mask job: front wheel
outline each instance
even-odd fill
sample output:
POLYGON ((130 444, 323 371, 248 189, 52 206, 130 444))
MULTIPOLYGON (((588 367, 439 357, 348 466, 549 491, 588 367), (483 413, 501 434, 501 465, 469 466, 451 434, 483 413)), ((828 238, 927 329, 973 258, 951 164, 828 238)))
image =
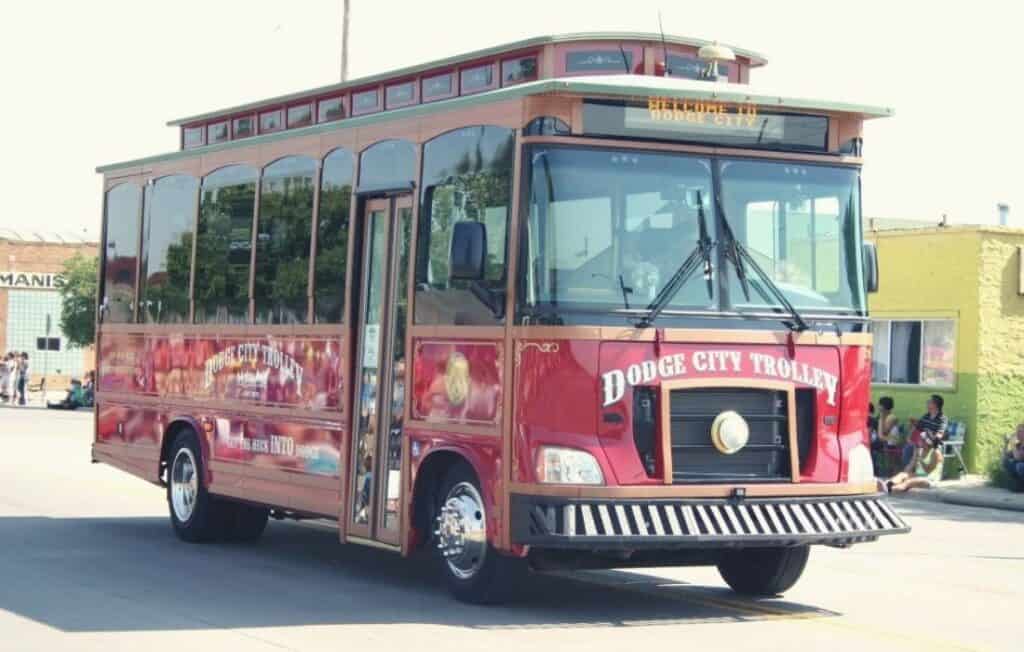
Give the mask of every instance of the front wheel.
POLYGON ((460 462, 449 470, 438 494, 440 500, 435 509, 434 549, 441 571, 452 594, 460 601, 477 604, 492 604, 502 602, 510 596, 515 574, 526 569, 525 560, 503 556, 488 543, 485 506, 476 476, 471 467, 460 462))
POLYGON ((734 591, 741 594, 753 596, 773 596, 784 592, 794 586, 801 576, 809 558, 809 545, 783 548, 760 548, 740 549, 727 552, 719 562, 718 567, 721 576, 734 591))

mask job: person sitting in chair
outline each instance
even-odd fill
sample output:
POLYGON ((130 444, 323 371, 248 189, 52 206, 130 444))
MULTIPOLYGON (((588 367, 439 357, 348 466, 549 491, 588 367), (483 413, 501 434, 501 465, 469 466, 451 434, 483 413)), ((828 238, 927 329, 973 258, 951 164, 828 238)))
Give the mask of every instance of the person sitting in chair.
POLYGON ((919 419, 909 419, 912 433, 908 443, 904 449, 903 458, 904 463, 908 464, 914 455, 915 449, 921 445, 922 438, 926 435, 941 442, 945 439, 946 430, 950 422, 943 412, 944 400, 939 394, 932 394, 926 403, 926 413, 919 419))

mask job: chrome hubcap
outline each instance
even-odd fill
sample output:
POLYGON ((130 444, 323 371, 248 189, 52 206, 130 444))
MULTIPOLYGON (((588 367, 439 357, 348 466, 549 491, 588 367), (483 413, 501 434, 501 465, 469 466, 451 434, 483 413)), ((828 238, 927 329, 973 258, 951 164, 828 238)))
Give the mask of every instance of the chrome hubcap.
POLYGON ((183 447, 176 455, 172 465, 170 476, 171 498, 172 508, 177 519, 182 522, 187 522, 191 517, 194 511, 196 498, 198 494, 198 482, 196 461, 191 450, 183 447))
POLYGON ((437 528, 435 532, 437 546, 452 573, 460 579, 468 579, 477 573, 483 565, 486 552, 486 521, 482 498, 474 486, 467 482, 462 482, 452 488, 440 509, 436 520, 437 528))

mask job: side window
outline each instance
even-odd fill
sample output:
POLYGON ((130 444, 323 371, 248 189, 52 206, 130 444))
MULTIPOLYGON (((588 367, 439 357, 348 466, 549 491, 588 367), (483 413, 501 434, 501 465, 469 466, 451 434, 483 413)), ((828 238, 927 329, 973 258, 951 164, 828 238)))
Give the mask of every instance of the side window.
POLYGON ((103 320, 118 323, 131 322, 133 318, 135 299, 136 271, 138 260, 138 241, 140 233, 140 206, 141 192, 139 187, 133 184, 122 184, 107 192, 105 213, 106 233, 104 247, 103 302, 108 308, 103 320))
POLYGON ((150 323, 185 323, 189 317, 189 289, 198 181, 191 176, 175 175, 156 180, 145 189, 145 201, 139 321, 150 323))
POLYGON ((340 149, 332 152, 324 159, 321 185, 315 261, 314 290, 314 316, 316 323, 339 323, 343 321, 347 264, 348 233, 354 171, 353 155, 346 150, 340 149))
POLYGON ((415 148, 411 142, 400 140, 390 140, 375 144, 363 151, 360 158, 359 183, 359 191, 376 190, 412 189, 415 178, 415 148))
POLYGON ((500 307, 504 302, 504 280, 506 276, 506 255, 514 147, 513 130, 497 127, 478 126, 460 129, 435 138, 424 146, 423 177, 417 253, 415 322, 425 324, 501 324, 500 307), (454 224, 460 221, 473 221, 485 224, 487 248, 486 268, 483 281, 475 282, 452 280, 449 274, 449 252, 454 224))
POLYGON ((236 165, 220 169, 205 177, 202 184, 199 220, 198 224, 194 298, 195 308, 195 322, 200 323, 248 323, 248 290, 251 255, 251 240, 257 178, 257 171, 249 166, 236 165))
POLYGON ((306 157, 288 157, 279 160, 266 167, 262 176, 259 214, 257 225, 254 284, 255 319, 258 324, 298 324, 307 323, 310 243, 317 161, 306 157))

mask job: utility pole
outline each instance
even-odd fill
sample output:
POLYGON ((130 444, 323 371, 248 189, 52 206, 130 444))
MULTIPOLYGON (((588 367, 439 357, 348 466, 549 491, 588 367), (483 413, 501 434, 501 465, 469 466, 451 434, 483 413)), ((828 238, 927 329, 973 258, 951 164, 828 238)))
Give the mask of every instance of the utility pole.
POLYGON ((342 38, 341 61, 341 82, 346 82, 348 78, 348 56, 350 0, 342 0, 343 4, 342 13, 342 38))

